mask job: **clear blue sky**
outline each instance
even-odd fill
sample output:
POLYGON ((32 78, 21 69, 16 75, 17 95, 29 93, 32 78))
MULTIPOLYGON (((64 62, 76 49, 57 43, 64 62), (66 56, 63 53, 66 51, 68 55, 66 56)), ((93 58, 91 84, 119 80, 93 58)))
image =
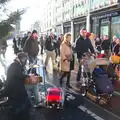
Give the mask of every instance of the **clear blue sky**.
POLYGON ((50 0, 11 0, 11 1, 8 6, 8 7, 10 11, 14 11, 18 9, 24 8, 28 8, 26 13, 22 16, 21 26, 21 30, 25 30, 29 29, 31 24, 33 24, 36 20, 40 20, 42 16, 43 15, 41 15, 45 6, 50 0))

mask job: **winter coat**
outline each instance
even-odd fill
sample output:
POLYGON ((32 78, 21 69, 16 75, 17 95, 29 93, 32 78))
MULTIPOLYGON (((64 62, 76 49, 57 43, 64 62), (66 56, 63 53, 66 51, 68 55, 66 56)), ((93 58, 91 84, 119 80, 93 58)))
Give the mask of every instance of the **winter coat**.
POLYGON ((61 43, 60 50, 60 56, 61 60, 60 61, 61 71, 65 72, 69 72, 70 70, 70 61, 72 58, 72 48, 68 43, 64 41, 64 42, 61 43))
POLYGON ((116 43, 117 42, 113 41, 110 46, 111 52, 115 51, 114 50, 114 46, 115 48, 116 43))
POLYGON ((109 50, 110 44, 110 40, 104 40, 102 43, 102 49, 105 50, 109 50))
POLYGON ((24 83, 25 75, 23 74, 23 70, 22 66, 18 60, 15 60, 10 66, 8 69, 7 74, 7 82, 5 86, 5 95, 9 97, 9 100, 11 104, 14 109, 15 110, 19 110, 17 111, 24 109, 26 107, 28 98, 26 89, 25 88, 24 83))
POLYGON ((84 39, 81 35, 76 41, 75 50, 77 53, 77 58, 80 59, 84 53, 88 52, 90 49, 91 53, 95 53, 94 49, 89 38, 84 39))
POLYGON ((33 39, 32 36, 26 41, 24 48, 23 49, 24 52, 28 53, 28 55, 37 56, 39 51, 39 45, 37 39, 33 39))
POLYGON ((52 37, 48 37, 45 43, 45 46, 46 50, 51 51, 55 50, 56 48, 56 40, 52 39, 50 38, 52 37))
POLYGON ((21 42, 21 48, 23 48, 25 44, 25 43, 27 40, 28 36, 27 36, 23 37, 23 38, 21 42))
POLYGON ((118 44, 114 46, 114 51, 115 55, 120 56, 120 44, 118 44))

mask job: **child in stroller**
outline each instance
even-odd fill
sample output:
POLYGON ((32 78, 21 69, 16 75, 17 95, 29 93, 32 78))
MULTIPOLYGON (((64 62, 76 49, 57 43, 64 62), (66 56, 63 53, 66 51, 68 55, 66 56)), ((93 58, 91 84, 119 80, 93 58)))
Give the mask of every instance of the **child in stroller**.
MULTIPOLYGON (((89 68, 83 69, 82 74, 83 74, 83 78, 86 78, 84 79, 89 81, 84 81, 88 84, 84 87, 84 93, 87 93, 85 94, 84 95, 84 96, 88 93, 87 92, 91 90, 92 87, 92 89, 95 93, 97 96, 97 100, 100 100, 102 95, 107 95, 109 99, 110 99, 114 90, 112 84, 111 79, 110 81, 109 76, 107 72, 108 68, 108 67, 110 64, 108 59, 106 58, 102 58, 90 59, 90 56, 87 56, 88 61, 84 60, 84 65, 83 63, 84 68, 86 67, 85 65, 87 64, 87 67, 89 68), (88 70, 86 74, 86 69, 87 69, 88 70), (84 75, 87 74, 87 77, 84 75)), ((82 87, 82 93, 83 91, 83 85, 82 87)), ((85 57, 84 58, 85 60, 85 57)))

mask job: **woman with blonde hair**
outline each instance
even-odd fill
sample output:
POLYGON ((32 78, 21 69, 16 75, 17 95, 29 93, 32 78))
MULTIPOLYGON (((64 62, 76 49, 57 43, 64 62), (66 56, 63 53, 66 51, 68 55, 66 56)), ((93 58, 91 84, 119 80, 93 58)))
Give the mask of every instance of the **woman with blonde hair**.
POLYGON ((61 44, 60 49, 60 55, 61 59, 60 63, 61 69, 62 74, 60 80, 60 85, 62 88, 63 78, 67 76, 67 81, 66 86, 69 88, 71 88, 70 84, 70 80, 71 68, 73 68, 73 66, 71 66, 72 54, 72 47, 70 42, 71 40, 71 34, 70 33, 66 33, 64 36, 64 40, 61 44))

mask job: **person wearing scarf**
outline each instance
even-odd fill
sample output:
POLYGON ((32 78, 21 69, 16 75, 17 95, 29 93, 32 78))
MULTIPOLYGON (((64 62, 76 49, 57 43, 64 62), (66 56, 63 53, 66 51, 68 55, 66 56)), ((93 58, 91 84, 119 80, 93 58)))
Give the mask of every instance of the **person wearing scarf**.
POLYGON ((39 52, 39 45, 37 39, 38 41, 38 37, 37 32, 36 30, 33 30, 32 34, 28 40, 27 40, 23 49, 23 51, 27 53, 29 57, 29 64, 31 64, 35 63, 36 65, 37 61, 37 56, 39 52))
POLYGON ((63 78, 67 76, 67 81, 66 86, 69 88, 71 88, 70 83, 70 77, 71 69, 70 65, 72 58, 72 47, 70 42, 71 40, 71 34, 70 33, 66 33, 64 36, 64 40, 61 44, 60 49, 60 58, 61 58, 60 62, 60 66, 62 74, 60 78, 60 86, 62 87, 63 82, 63 78))

